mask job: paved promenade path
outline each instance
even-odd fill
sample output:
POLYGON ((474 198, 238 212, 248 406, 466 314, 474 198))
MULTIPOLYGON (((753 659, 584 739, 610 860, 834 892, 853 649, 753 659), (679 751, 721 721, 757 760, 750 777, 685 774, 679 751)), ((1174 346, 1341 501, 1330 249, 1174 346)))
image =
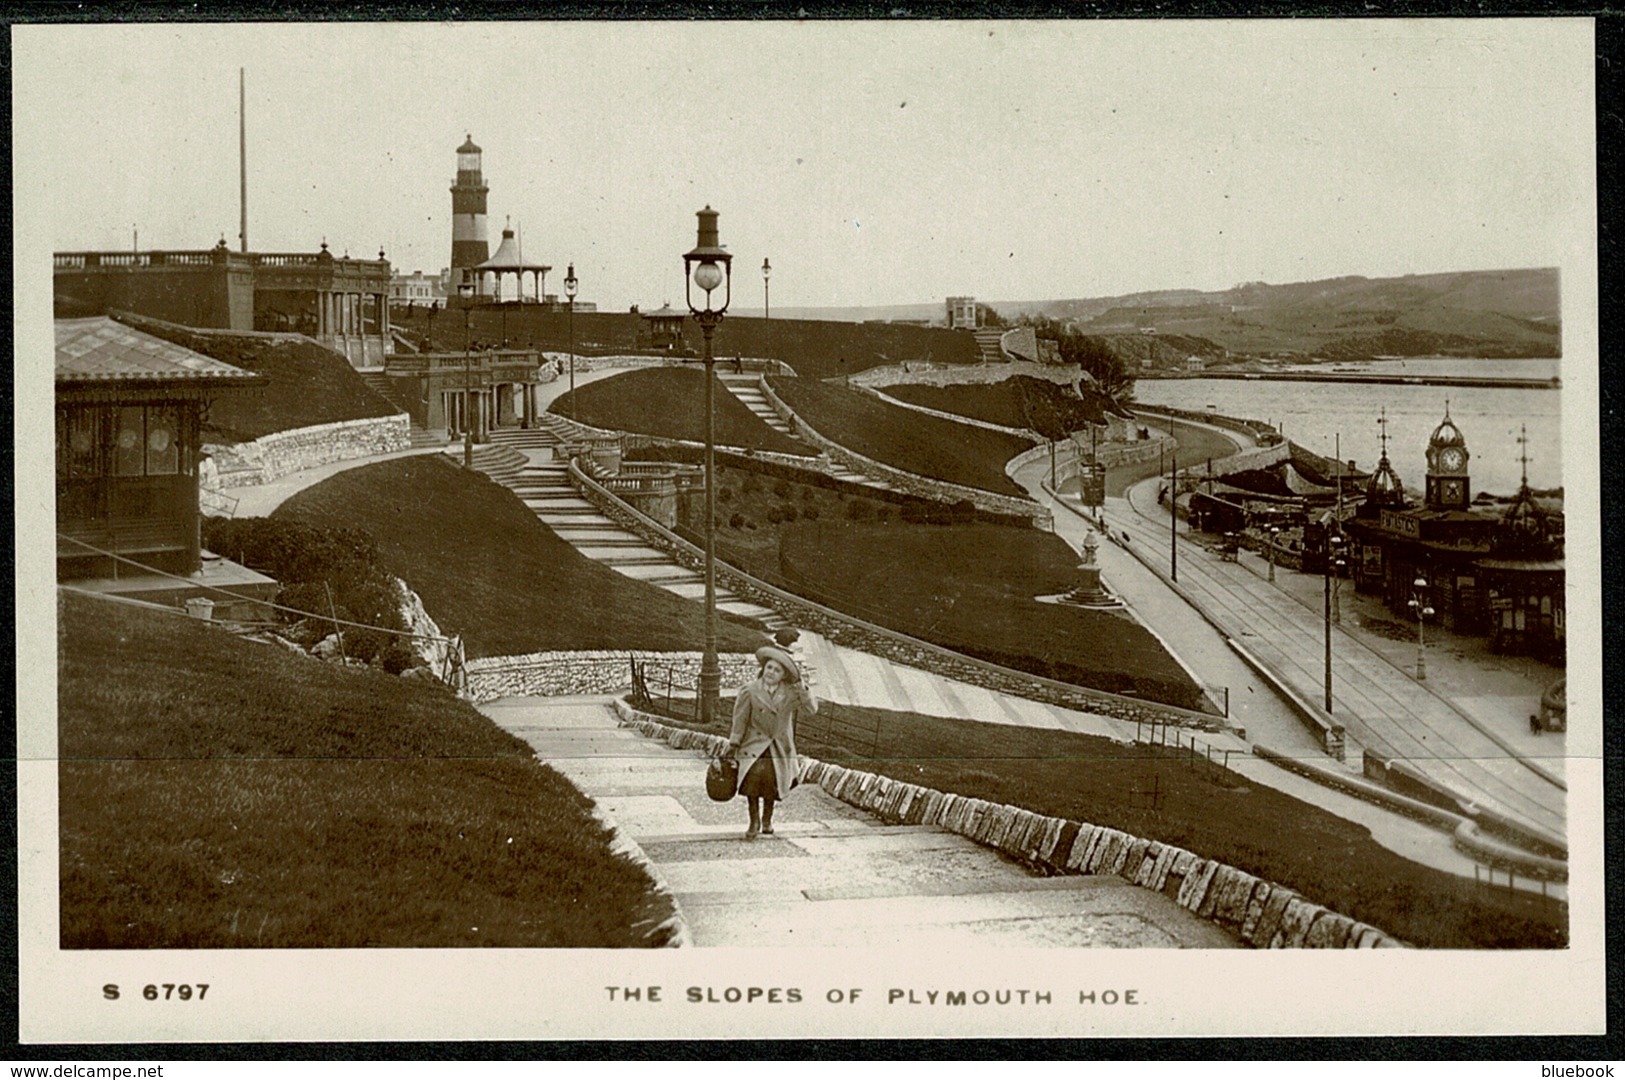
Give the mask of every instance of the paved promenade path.
POLYGON ((1235 939, 1161 895, 1108 876, 1037 876, 989 848, 936 827, 888 825, 808 784, 799 788, 775 812, 776 835, 744 841, 744 802, 714 803, 704 793, 705 760, 618 727, 609 698, 507 698, 481 707, 496 723, 531 743, 540 758, 567 776, 637 843, 675 894, 697 946, 832 946, 936 948, 1003 945, 1130 948, 1232 948, 1235 939))

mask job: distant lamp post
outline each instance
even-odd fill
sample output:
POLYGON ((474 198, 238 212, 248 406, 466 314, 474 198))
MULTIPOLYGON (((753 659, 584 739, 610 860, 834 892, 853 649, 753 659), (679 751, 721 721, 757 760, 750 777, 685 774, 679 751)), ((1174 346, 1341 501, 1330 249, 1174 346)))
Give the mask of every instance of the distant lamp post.
POLYGON ((568 265, 564 285, 568 307, 569 361, 569 388, 571 407, 570 411, 572 417, 577 410, 574 398, 575 387, 574 370, 574 341, 573 318, 574 303, 580 283, 574 274, 573 262, 568 265))
POLYGON ((705 571, 705 633, 699 684, 701 723, 710 724, 716 715, 720 691, 720 673, 716 642, 715 550, 715 479, 714 370, 713 335, 731 301, 731 255, 719 243, 717 219, 719 214, 708 206, 697 212, 697 240, 695 248, 683 256, 685 267, 685 290, 688 307, 702 330, 706 427, 704 461, 705 489, 704 509, 705 571), (695 286, 702 291, 702 304, 696 305, 695 286), (715 302, 717 289, 723 289, 720 305, 715 302))
POLYGON ((1418 634, 1418 650, 1415 676, 1418 681, 1424 681, 1426 677, 1424 628, 1426 619, 1431 618, 1435 613, 1434 609, 1426 604, 1426 591, 1429 586, 1427 580, 1419 575, 1413 582, 1413 594, 1407 603, 1417 618, 1418 634))
POLYGON ((770 319, 770 309, 769 280, 771 273, 771 268, 769 260, 764 257, 761 272, 764 284, 764 319, 770 319))
POLYGON ((1268 527, 1266 539, 1268 563, 1268 580, 1273 583, 1275 579, 1275 555, 1277 539, 1280 529, 1277 525, 1268 527))
POLYGON ((1334 584, 1334 578, 1339 577, 1345 562, 1343 555, 1344 537, 1334 533, 1328 537, 1324 578, 1324 694, 1325 710, 1332 712, 1332 626, 1335 621, 1334 612, 1337 590, 1340 582, 1334 584))

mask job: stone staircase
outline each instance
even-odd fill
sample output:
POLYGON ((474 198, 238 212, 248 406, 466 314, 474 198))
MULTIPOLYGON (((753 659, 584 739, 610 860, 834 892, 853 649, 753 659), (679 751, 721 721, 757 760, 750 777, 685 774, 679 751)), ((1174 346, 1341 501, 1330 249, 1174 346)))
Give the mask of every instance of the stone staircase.
POLYGON ((413 415, 412 404, 406 399, 396 381, 381 370, 368 370, 359 372, 366 386, 384 400, 409 417, 410 446, 415 449, 448 445, 448 440, 443 432, 429 430, 420 424, 413 415))
MULTIPOLYGON (((690 600, 703 601, 704 575, 678 564, 672 556, 606 517, 570 483, 567 461, 553 459, 553 448, 561 444, 558 435, 544 425, 526 430, 506 428, 493 432, 490 443, 475 449, 474 466, 510 488, 543 523, 583 554, 628 577, 649 583, 690 600)), ((719 586, 716 593, 718 611, 756 621, 772 630, 788 625, 775 610, 748 601, 719 586)))
POLYGON ((1000 345, 1001 339, 1005 331, 999 328, 985 328, 974 330, 973 334, 981 353, 981 361, 985 363, 1005 362, 1006 360, 1000 345))
MULTIPOLYGON (((724 386, 754 414, 775 430, 799 442, 803 441, 793 427, 771 406, 761 388, 759 373, 718 373, 724 386)), ((852 470, 831 459, 826 472, 838 479, 888 491, 892 486, 885 480, 852 470)))
POLYGON ((718 373, 721 380, 728 390, 768 426, 790 438, 800 441, 799 436, 792 426, 773 409, 760 387, 761 374, 757 373, 718 373))

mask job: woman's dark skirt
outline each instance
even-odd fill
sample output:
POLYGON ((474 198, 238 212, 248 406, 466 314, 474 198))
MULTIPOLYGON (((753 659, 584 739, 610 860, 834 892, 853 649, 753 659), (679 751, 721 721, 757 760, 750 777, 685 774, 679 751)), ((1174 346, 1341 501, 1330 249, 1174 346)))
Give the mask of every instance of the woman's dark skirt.
POLYGON ((764 751, 750 767, 743 777, 739 787, 739 793, 747 797, 765 798, 775 800, 779 798, 775 768, 770 751, 764 751))

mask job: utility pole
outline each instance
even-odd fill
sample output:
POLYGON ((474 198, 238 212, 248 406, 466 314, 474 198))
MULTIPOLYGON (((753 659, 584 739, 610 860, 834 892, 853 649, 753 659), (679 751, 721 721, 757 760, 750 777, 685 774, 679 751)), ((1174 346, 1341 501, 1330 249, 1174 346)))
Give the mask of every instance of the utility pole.
POLYGON ((1169 494, 1170 516, 1170 549, 1171 579, 1177 583, 1177 449, 1170 454, 1170 485, 1169 494))

